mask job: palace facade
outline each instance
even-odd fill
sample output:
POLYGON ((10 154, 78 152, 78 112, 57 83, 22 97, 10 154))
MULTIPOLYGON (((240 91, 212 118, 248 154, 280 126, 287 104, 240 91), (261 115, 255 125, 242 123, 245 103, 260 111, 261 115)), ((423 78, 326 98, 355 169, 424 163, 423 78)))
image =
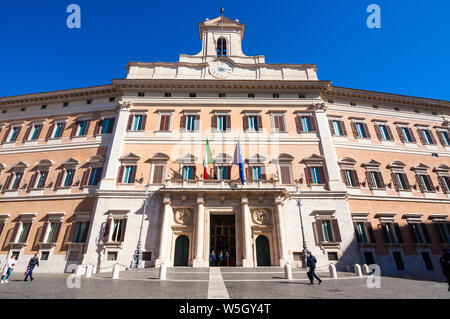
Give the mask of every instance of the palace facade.
POLYGON ((128 268, 132 263, 138 242, 142 238, 142 267, 177 266, 208 267, 210 251, 229 251, 231 265, 249 267, 301 264, 304 241, 324 269, 333 262, 340 271, 354 264, 379 264, 383 274, 440 278, 438 259, 444 248, 450 246, 450 125, 450 102, 338 87, 318 79, 315 64, 267 64, 264 56, 246 56, 241 49, 245 27, 237 20, 219 17, 199 24, 199 34, 203 49, 196 55, 181 55, 177 63, 128 63, 126 78, 114 80, 109 85, 0 98, 0 262, 13 254, 18 256, 17 271, 24 270, 33 253, 40 252, 40 272, 67 272, 75 265, 94 265, 96 271, 109 271, 116 262, 128 268), (245 183, 241 183, 237 165, 232 164, 238 138, 244 159, 245 183), (208 178, 203 177, 203 160, 207 138, 214 161, 207 166, 208 178))

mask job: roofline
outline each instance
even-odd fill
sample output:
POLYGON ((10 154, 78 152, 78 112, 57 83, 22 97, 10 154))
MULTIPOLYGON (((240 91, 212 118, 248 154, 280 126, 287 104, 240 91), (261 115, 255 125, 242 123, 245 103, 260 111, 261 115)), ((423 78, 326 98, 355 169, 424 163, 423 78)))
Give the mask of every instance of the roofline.
POLYGON ((16 104, 26 104, 42 102, 49 102, 62 100, 70 98, 83 97, 93 96, 100 95, 105 95, 116 94, 118 93, 112 84, 108 84, 110 85, 105 85, 86 87, 71 89, 52 91, 43 92, 12 96, 0 97, 0 106, 4 106, 16 104))
POLYGON ((439 107, 443 108, 450 109, 450 101, 443 100, 439 99, 434 99, 410 96, 406 95, 397 94, 373 91, 356 89, 334 86, 330 86, 328 90, 323 94, 326 96, 342 96, 352 98, 357 98, 366 100, 386 102, 410 105, 412 104, 420 106, 426 106, 439 107))

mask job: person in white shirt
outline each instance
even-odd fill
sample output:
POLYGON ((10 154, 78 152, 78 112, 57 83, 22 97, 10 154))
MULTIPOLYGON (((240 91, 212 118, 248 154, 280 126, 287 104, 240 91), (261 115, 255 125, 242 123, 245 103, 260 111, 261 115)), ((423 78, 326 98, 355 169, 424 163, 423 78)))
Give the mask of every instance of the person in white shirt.
POLYGON ((6 261, 4 266, 3 267, 2 272, 1 283, 7 283, 10 276, 16 263, 16 256, 14 255, 6 261), (6 275, 6 279, 5 277, 6 275))

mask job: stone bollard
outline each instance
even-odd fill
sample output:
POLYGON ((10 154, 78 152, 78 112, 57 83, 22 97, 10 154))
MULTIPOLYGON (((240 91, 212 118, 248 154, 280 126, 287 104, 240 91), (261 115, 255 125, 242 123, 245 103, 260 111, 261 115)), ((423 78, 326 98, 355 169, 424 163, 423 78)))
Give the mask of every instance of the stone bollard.
POLYGON ((162 280, 166 280, 167 267, 164 263, 160 265, 159 275, 159 279, 162 280))
POLYGON ((293 279, 292 274, 292 266, 289 264, 285 264, 284 269, 285 275, 285 279, 291 280, 293 279))
POLYGON ((119 279, 120 267, 120 265, 119 264, 115 264, 113 268, 112 279, 119 279))
POLYGON ((92 276, 93 269, 93 265, 91 264, 90 263, 87 267, 86 274, 85 273, 85 278, 91 278, 92 276))
POLYGON ((337 279, 337 273, 336 268, 334 264, 330 264, 329 267, 330 278, 337 279))
POLYGON ((81 277, 83 273, 83 270, 84 266, 82 265, 78 265, 76 269, 75 276, 76 277, 81 277))
POLYGON ((355 275, 359 277, 362 277, 362 273, 361 266, 359 264, 355 264, 354 268, 355 270, 355 275))
POLYGON ((368 275, 369 275, 369 268, 367 264, 364 264, 362 268, 363 270, 363 274, 368 275))

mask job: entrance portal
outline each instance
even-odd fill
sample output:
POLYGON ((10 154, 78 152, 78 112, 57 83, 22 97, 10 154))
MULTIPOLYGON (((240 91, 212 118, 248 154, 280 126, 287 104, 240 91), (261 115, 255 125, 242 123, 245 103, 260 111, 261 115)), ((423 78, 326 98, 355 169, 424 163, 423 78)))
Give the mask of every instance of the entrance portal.
POLYGON ((262 235, 260 235, 256 240, 257 265, 258 266, 271 266, 270 255, 270 250, 269 241, 266 236, 262 235))
POLYGON ((236 266, 235 225, 235 215, 211 215, 210 222, 210 232, 211 236, 210 241, 210 249, 215 251, 216 259, 215 265, 218 265, 219 261, 219 255, 222 250, 223 256, 223 261, 220 266, 226 266, 226 259, 225 254, 227 250, 230 256, 230 266, 236 266))
POLYGON ((188 266, 189 252, 189 239, 186 235, 181 235, 176 239, 175 246, 174 266, 188 266))

